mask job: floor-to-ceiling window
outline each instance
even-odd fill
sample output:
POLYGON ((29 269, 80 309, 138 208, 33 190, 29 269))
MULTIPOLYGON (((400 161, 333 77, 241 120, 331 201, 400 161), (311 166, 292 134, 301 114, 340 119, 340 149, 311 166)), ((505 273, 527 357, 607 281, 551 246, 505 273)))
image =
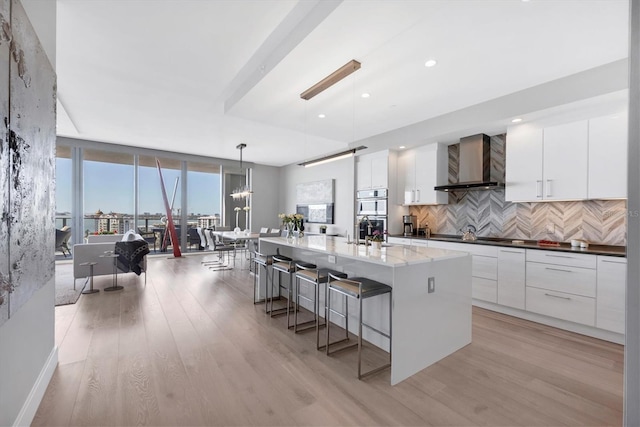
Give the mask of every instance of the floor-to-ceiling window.
MULTIPOLYGON (((160 161, 168 201, 172 206, 172 217, 176 226, 182 250, 202 250, 196 227, 222 226, 225 217, 222 196, 222 166, 216 159, 107 144, 59 138, 57 148, 57 159, 56 228, 71 227, 79 233, 75 243, 82 243, 83 236, 96 233, 121 233, 131 230, 137 231, 149 242, 152 253, 170 250, 173 244, 166 236, 167 215, 162 195, 156 159, 160 161)), ((58 258, 64 258, 61 251, 57 251, 58 258)))
MULTIPOLYGON (((204 228, 221 225, 221 205, 220 166, 215 164, 196 162, 191 161, 187 163, 187 221, 191 230, 195 227, 202 227, 204 228)), ((193 230, 188 233, 188 250, 199 250, 199 238, 197 233, 193 230)))
MULTIPOLYGON (((58 147, 56 151, 56 195, 55 226, 58 233, 71 227, 72 223, 72 168, 71 149, 68 147, 58 147)), ((71 255, 66 250, 56 247, 56 256, 62 258, 71 255)), ((73 240, 70 236, 66 243, 66 247, 71 248, 73 244, 73 240)))
POLYGON ((133 221, 134 215, 134 160, 133 155, 129 154, 91 149, 85 149, 83 157, 84 195, 84 234, 99 233, 116 233, 120 234, 134 227, 133 221))

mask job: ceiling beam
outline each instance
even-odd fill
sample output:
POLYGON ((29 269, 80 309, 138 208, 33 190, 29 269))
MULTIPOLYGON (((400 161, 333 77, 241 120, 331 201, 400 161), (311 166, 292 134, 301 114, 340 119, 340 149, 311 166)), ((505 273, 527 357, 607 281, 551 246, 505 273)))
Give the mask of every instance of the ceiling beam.
POLYGON ((236 76, 222 94, 222 98, 224 102, 224 112, 227 113, 283 59, 321 23, 341 4, 343 0, 300 0, 285 18, 267 38, 236 76))

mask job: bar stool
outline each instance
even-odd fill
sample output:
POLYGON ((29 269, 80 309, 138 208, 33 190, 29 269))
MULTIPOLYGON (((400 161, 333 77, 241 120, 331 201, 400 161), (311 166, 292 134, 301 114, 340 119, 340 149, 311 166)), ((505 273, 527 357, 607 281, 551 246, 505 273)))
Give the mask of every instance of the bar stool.
POLYGON ((268 313, 268 301, 269 275, 268 270, 270 265, 271 266, 273 262, 272 255, 263 254, 259 252, 254 247, 254 255, 253 262, 255 263, 256 269, 254 276, 254 304, 256 304, 265 301, 265 313, 268 313), (259 296, 259 289, 256 288, 259 287, 258 274, 260 270, 259 266, 263 268, 265 275, 265 299, 260 301, 259 296), (255 298, 257 294, 258 298, 255 298))
POLYGON ((391 366, 391 350, 392 346, 391 337, 391 322, 392 310, 391 287, 385 284, 366 278, 358 277, 347 279, 329 273, 329 281, 327 285, 326 308, 325 314, 326 324, 326 354, 328 355, 357 345, 358 349, 358 380, 378 372, 391 366), (361 365, 362 341, 362 332, 363 326, 389 339, 389 363, 362 374, 361 365), (363 322, 363 300, 368 298, 389 293, 389 335, 363 322), (349 345, 338 350, 330 351, 330 346, 348 340, 348 302, 347 298, 352 298, 358 300, 359 310, 358 318, 359 316, 358 340, 357 344, 349 345), (330 321, 329 317, 331 313, 337 314, 341 317, 345 318, 346 323, 345 327, 346 335, 345 339, 330 343, 330 321), (331 291, 344 296, 345 310, 344 314, 337 311, 331 308, 331 291))
MULTIPOLYGON (((316 265, 293 259, 278 254, 273 256, 272 270, 271 272, 272 276, 271 281, 273 287, 274 283, 274 275, 276 271, 278 274, 278 298, 281 298, 280 290, 284 288, 287 292, 287 306, 276 310, 273 309, 273 294, 270 300, 271 307, 269 311, 271 317, 282 314, 286 311, 287 319, 287 328, 294 326, 290 324, 290 314, 294 279, 293 278, 296 269, 296 265, 304 265, 305 267, 315 269, 316 265), (281 272, 287 274, 289 279, 286 286, 284 286, 281 276, 281 272)), ((297 310, 297 307, 293 307, 297 310)))
POLYGON ((314 319, 308 322, 298 323, 298 309, 294 314, 294 333, 301 332, 315 327, 316 333, 316 346, 318 351, 326 345, 320 346, 319 341, 319 328, 326 325, 326 320, 324 324, 320 325, 319 307, 320 303, 319 297, 320 293, 320 284, 326 284, 329 279, 329 273, 336 277, 347 278, 347 274, 338 271, 325 268, 316 269, 314 268, 309 268, 302 264, 296 264, 295 283, 294 295, 296 307, 299 303, 300 298, 309 302, 313 303, 314 311, 314 319), (305 296, 300 294, 300 282, 301 280, 314 285, 314 299, 305 296), (300 325, 304 328, 299 329, 300 325))

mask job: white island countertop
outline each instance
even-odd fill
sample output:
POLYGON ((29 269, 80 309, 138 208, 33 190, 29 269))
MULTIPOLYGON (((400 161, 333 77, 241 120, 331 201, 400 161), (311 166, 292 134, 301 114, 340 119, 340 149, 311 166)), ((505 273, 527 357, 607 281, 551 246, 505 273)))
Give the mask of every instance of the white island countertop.
POLYGON ((300 238, 270 237, 259 238, 261 241, 304 250, 309 250, 344 257, 391 267, 406 266, 447 259, 462 257, 468 254, 464 252, 416 246, 392 245, 385 244, 381 249, 376 249, 371 246, 359 245, 348 243, 345 238, 322 235, 312 235, 300 238))
MULTIPOLYGON (((432 364, 463 347, 471 342, 471 271, 472 259, 470 253, 417 246, 391 245, 380 249, 347 243, 346 238, 325 236, 305 236, 297 239, 289 239, 281 237, 260 237, 260 250, 267 254, 278 253, 314 264, 319 268, 328 268, 345 273, 351 278, 366 277, 388 285, 392 288, 392 292, 369 300, 365 309, 368 324, 374 329, 365 328, 359 331, 357 318, 347 324, 346 320, 334 315, 331 321, 357 335, 361 332, 363 339, 385 350, 392 351, 390 383, 396 384, 432 364), (374 331, 392 332, 392 342, 374 331)), ((258 290, 257 299, 266 293, 267 283, 265 274, 260 274, 260 286, 258 290)), ((297 291, 311 302, 316 298, 311 295, 317 288, 301 288, 297 291)), ((350 300, 345 303, 349 305, 348 313, 357 313, 358 301, 350 300)), ((320 291, 318 305, 323 308, 325 295, 320 291)), ((301 305, 311 311, 316 310, 313 304, 304 305, 304 299, 301 305)), ((326 310, 319 310, 319 314, 322 318, 326 310)), ((336 303, 342 303, 342 298, 337 298, 336 303)))

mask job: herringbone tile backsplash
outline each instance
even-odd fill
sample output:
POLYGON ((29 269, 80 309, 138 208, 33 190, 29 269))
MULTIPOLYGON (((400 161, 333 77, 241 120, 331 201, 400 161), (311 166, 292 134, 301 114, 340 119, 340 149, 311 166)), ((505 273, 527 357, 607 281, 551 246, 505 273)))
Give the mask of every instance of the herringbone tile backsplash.
MULTIPOLYGON (((474 225, 477 229, 479 236, 521 239, 568 241, 572 239, 582 239, 595 244, 626 245, 626 201, 616 200, 596 200, 536 203, 516 203, 506 202, 504 190, 449 193, 449 205, 410 207, 410 213, 417 216, 419 228, 428 223, 433 233, 444 234, 460 234, 459 230, 469 224, 474 225), (548 232, 548 225, 552 225, 554 232, 548 232)), ((505 135, 491 136, 491 180, 505 181, 505 135)), ((458 166, 457 146, 449 146, 449 182, 457 182, 458 166)))

